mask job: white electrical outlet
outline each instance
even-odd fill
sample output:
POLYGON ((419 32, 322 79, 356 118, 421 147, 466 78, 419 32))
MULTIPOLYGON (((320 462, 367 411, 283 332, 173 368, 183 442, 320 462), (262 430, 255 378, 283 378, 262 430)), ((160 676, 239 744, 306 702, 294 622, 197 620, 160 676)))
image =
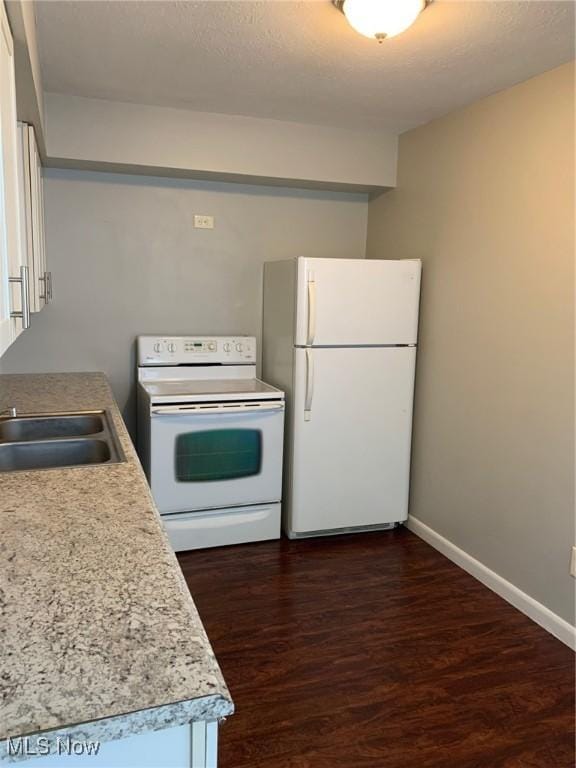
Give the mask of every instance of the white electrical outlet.
POLYGON ((194 227, 204 229, 214 229, 214 217, 207 215, 194 215, 194 227))
POLYGON ((576 577, 576 546, 573 546, 572 549, 571 561, 570 566, 570 573, 575 579, 576 577))

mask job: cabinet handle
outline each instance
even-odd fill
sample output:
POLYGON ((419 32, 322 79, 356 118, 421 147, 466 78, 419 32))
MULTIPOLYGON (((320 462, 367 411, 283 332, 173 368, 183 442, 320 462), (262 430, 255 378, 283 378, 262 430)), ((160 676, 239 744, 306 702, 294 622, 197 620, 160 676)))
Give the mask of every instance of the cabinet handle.
POLYGON ((44 293, 40 294, 39 297, 44 300, 46 304, 52 301, 53 296, 52 281, 52 275, 51 271, 47 272, 44 272, 43 277, 40 277, 38 280, 44 283, 44 293))
POLYGON ((22 328, 27 330, 30 326, 30 315, 29 292, 29 270, 28 266, 20 266, 20 277, 9 277, 9 283, 20 283, 21 301, 21 311, 12 311, 9 315, 13 318, 20 318, 22 322, 22 328))
POLYGON ((44 287, 44 292, 38 295, 40 299, 44 300, 45 304, 48 303, 48 283, 47 272, 44 272, 42 277, 38 278, 39 282, 43 283, 44 287))

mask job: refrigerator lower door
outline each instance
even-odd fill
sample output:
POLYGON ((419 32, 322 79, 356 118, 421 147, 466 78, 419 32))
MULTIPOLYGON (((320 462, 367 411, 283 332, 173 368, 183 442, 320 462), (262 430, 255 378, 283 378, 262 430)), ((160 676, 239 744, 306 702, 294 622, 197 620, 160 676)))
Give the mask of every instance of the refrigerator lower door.
POLYGON ((416 344, 417 340, 421 268, 421 261, 414 260, 341 259, 298 258, 297 263, 297 289, 295 339, 295 346, 334 346, 416 344))
POLYGON ((289 536, 367 527, 402 521, 407 518, 413 397, 416 349, 412 347, 393 348, 335 348, 295 349, 295 385, 291 413, 287 500, 285 528, 289 536))

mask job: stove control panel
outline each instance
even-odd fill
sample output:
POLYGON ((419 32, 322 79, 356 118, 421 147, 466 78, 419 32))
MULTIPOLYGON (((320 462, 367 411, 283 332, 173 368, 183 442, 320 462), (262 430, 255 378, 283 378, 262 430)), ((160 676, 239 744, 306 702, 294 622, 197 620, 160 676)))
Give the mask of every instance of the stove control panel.
POLYGON ((256 338, 246 336, 225 337, 215 336, 209 337, 169 336, 139 336, 137 340, 138 352, 138 366, 161 366, 223 364, 256 364, 256 338))

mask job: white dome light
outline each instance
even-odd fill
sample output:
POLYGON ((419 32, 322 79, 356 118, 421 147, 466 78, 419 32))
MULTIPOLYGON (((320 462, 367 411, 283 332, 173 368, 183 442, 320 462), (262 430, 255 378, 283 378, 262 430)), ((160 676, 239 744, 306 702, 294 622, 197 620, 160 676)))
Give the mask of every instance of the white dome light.
POLYGON ((351 26, 358 32, 364 36, 382 41, 384 38, 396 36, 413 24, 421 12, 426 6, 428 0, 344 0, 336 3, 336 5, 342 10, 351 26))

